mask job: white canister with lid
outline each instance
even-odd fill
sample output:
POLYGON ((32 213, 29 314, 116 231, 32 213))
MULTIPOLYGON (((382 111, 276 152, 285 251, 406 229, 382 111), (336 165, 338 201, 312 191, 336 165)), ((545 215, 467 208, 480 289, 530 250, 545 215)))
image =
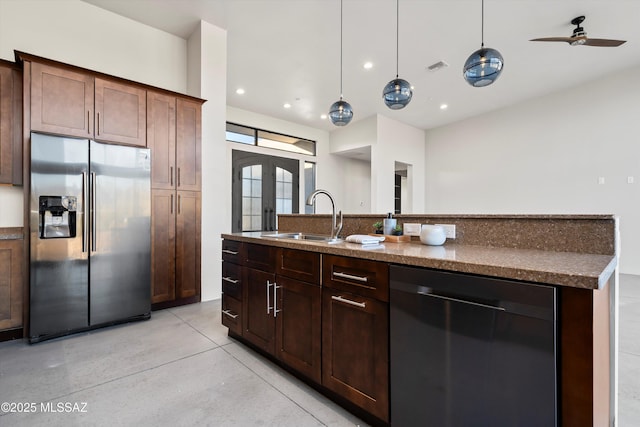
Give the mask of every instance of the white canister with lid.
POLYGON ((420 240, 423 244, 435 246, 442 245, 446 240, 446 236, 444 228, 441 226, 435 225, 425 224, 421 226, 420 240))

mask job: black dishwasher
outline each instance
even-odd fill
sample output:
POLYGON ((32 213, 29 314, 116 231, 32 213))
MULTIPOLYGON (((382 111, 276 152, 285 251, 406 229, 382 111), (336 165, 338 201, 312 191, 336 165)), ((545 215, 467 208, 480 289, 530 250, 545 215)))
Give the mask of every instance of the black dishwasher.
POLYGON ((431 426, 443 427, 498 426, 557 426, 556 349, 556 291, 555 287, 403 266, 390 266, 390 379, 391 423, 392 427, 431 426))

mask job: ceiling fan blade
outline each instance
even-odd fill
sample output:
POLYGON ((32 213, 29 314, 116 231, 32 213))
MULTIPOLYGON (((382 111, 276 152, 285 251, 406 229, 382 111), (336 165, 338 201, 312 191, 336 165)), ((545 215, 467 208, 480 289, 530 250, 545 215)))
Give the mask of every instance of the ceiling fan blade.
POLYGON ((589 46, 608 47, 616 47, 621 45, 627 42, 623 40, 601 39, 588 38, 584 44, 585 45, 589 46))
POLYGON ((570 37, 548 37, 546 38, 539 38, 529 40, 531 41, 535 41, 554 42, 565 42, 570 43, 574 39, 570 37))

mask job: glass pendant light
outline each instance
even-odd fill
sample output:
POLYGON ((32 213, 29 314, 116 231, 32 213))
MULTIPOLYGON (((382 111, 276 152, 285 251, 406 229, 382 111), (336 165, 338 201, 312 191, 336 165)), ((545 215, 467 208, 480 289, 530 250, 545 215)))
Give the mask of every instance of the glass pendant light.
POLYGON ((482 0, 482 33, 481 48, 470 55, 466 61, 463 70, 463 75, 466 81, 471 85, 475 87, 481 87, 490 85, 500 76, 504 63, 502 55, 495 49, 484 47, 484 0, 482 0))
POLYGON ((343 99, 342 85, 343 75, 342 77, 343 67, 343 51, 342 47, 343 19, 343 1, 340 0, 340 99, 331 105, 329 113, 329 117, 332 123, 337 126, 345 126, 350 122, 353 116, 353 111, 351 105, 343 99))
POLYGON ((383 99, 385 103, 390 109, 395 110, 401 109, 408 105, 412 97, 412 91, 411 86, 408 81, 399 78, 398 75, 399 51, 399 0, 396 0, 396 16, 397 20, 396 25, 397 29, 396 40, 396 78, 389 82, 383 89, 383 99))

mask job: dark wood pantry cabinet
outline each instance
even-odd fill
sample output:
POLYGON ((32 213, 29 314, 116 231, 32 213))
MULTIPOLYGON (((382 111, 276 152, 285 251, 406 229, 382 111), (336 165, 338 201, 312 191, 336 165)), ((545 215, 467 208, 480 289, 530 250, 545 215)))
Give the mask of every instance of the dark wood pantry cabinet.
POLYGON ((7 184, 22 185, 22 180, 22 77, 22 73, 16 64, 0 59, 0 184, 7 184))
POLYGON ((151 181, 152 192, 152 307, 156 309, 199 301, 201 292, 200 238, 201 222, 201 162, 200 157, 201 135, 201 102, 152 91, 147 91, 147 145, 151 149, 152 177, 151 181))
MULTIPOLYGON (((138 83, 17 51, 16 56, 22 64, 25 84, 24 127, 26 132, 33 131, 95 140, 108 143, 147 147, 151 149, 151 286, 152 310, 200 301, 201 287, 201 160, 202 106, 204 100, 138 83)), ((29 143, 28 133, 20 142, 29 143)))

